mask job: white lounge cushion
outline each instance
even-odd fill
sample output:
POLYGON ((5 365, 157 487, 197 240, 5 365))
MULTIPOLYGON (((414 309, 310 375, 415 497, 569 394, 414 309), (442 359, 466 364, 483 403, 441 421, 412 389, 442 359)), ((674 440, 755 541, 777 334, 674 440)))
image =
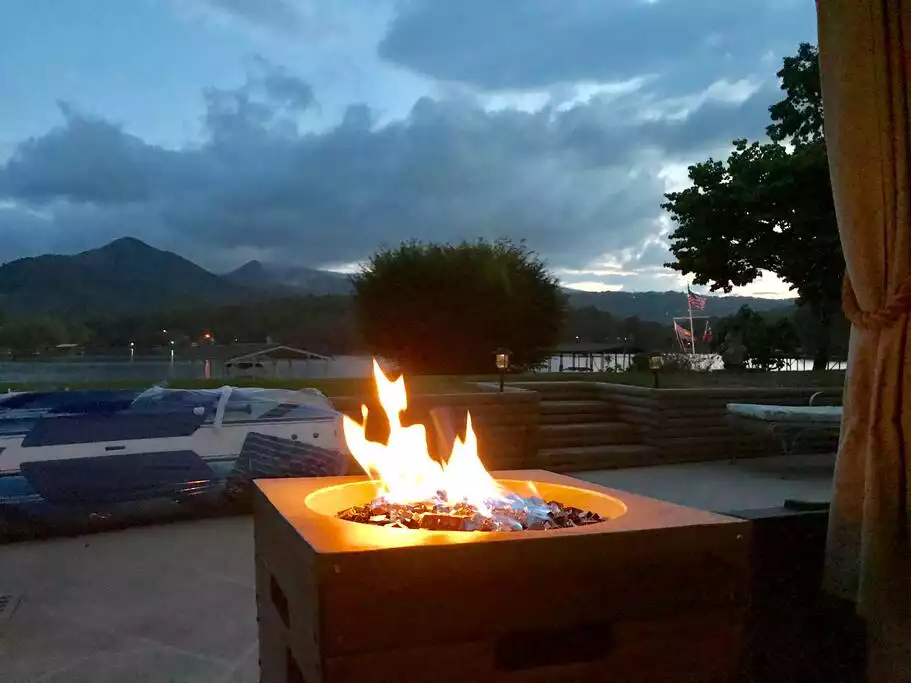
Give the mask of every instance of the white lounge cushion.
POLYGON ((727 408, 728 413, 737 416, 766 422, 795 423, 840 424, 842 417, 842 406, 789 406, 754 404, 728 403, 727 408))

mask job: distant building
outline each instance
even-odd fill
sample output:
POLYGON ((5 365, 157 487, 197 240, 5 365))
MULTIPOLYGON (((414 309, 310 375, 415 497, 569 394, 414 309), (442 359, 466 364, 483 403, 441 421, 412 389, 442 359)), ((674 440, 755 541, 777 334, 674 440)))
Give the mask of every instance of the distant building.
POLYGON ((85 352, 84 346, 82 344, 72 343, 64 343, 54 346, 53 351, 54 355, 75 357, 73 356, 83 356, 85 352))
POLYGON ((327 362, 332 359, 328 356, 297 348, 284 345, 269 344, 263 345, 247 345, 237 344, 221 348, 223 353, 227 352, 232 354, 224 360, 225 373, 228 377, 241 378, 265 378, 282 376, 282 369, 286 369, 290 377, 292 364, 298 362, 322 361, 327 362))

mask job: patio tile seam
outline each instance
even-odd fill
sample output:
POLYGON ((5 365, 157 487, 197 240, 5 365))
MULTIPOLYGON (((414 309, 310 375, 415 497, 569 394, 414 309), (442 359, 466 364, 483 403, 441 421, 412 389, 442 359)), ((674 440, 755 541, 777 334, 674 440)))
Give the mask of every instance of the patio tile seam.
MULTIPOLYGON (((46 671, 35 677, 24 679, 23 683, 45 683, 45 681, 71 669, 99 654, 103 654, 105 651, 95 651, 95 652, 72 659, 66 663, 53 669, 46 671)), ((138 648, 134 648, 125 652, 132 653, 138 651, 138 648)))
POLYGON ((233 660, 207 655, 192 651, 146 636, 123 633, 113 629, 102 627, 78 618, 62 614, 40 601, 36 601, 47 613, 51 617, 110 636, 128 639, 174 653, 198 659, 210 664, 221 666, 231 666, 234 662, 233 660))
POLYGON ((43 673, 36 677, 28 679, 27 683, 44 683, 63 673, 76 667, 85 662, 90 660, 95 657, 118 654, 125 655, 133 655, 144 651, 148 647, 132 647, 120 651, 112 650, 97 650, 91 653, 71 660, 65 664, 43 673))
POLYGON ((219 679, 216 683, 227 683, 241 667, 247 658, 258 651, 259 644, 257 639, 244 651, 242 655, 235 660, 223 677, 219 679))

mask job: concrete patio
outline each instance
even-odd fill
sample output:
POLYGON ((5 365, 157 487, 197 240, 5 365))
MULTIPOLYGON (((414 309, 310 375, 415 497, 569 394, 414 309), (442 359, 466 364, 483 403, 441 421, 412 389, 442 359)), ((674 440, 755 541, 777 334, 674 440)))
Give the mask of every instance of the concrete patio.
MULTIPOLYGON (((13 594, 21 600, 11 616, 0 617, 0 679, 5 683, 123 683, 162 682, 251 683, 258 680, 254 587, 252 520, 247 516, 160 525, 86 536, 0 546, 0 595, 13 594)), ((719 512, 777 507, 787 498, 811 501, 829 500, 834 457, 814 455, 745 460, 732 464, 717 462, 592 472, 574 475, 600 484, 690 506, 719 512)))
POLYGON ((725 462, 701 462, 673 465, 576 473, 571 475, 602 485, 700 509, 724 513, 739 510, 753 510, 780 506, 788 499, 812 502, 827 502, 831 499, 834 456, 815 454, 744 459, 732 464, 725 462))

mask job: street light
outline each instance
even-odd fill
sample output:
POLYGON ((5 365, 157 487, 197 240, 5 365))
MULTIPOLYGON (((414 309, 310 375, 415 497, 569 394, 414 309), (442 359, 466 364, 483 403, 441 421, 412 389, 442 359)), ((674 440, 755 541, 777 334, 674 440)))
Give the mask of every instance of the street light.
POLYGON ((654 380, 654 388, 659 388, 659 374, 664 365, 664 357, 660 354, 653 354, 649 356, 648 363, 649 369, 652 371, 654 380))
POLYGON ((508 371, 510 364, 511 351, 504 348, 499 348, 495 353, 495 361, 499 376, 499 388, 500 392, 504 392, 504 374, 508 371))

